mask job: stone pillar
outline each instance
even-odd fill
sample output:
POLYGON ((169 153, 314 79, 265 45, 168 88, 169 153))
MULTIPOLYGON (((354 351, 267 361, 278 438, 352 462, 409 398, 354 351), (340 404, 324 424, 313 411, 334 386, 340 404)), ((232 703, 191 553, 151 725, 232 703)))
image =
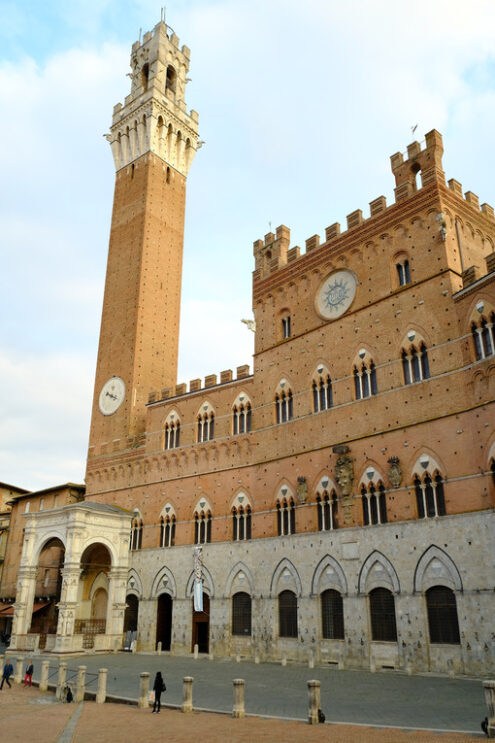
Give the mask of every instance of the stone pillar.
POLYGON ((183 698, 181 710, 185 713, 192 712, 193 710, 192 697, 192 693, 194 677, 187 676, 183 678, 183 698))
POLYGON ((66 551, 66 562, 61 570, 62 580, 62 587, 60 601, 58 605, 59 609, 57 631, 55 641, 54 652, 72 651, 72 638, 74 633, 75 617, 78 604, 78 594, 81 569, 79 561, 67 563, 68 557, 66 551))
POLYGON ((195 644, 194 647, 194 659, 197 660, 199 656, 199 648, 198 644, 195 644))
POLYGON ((320 698, 321 700, 320 687, 320 681, 316 680, 311 680, 307 682, 308 690, 308 724, 318 724, 319 721, 318 716, 318 711, 321 705, 320 698))
POLYGON ((22 677, 23 670, 24 658, 22 657, 17 657, 16 660, 14 680, 15 683, 20 684, 22 681, 23 675, 22 677))
POLYGON ((234 699, 234 704, 232 713, 232 717, 237 718, 241 718, 245 717, 245 708, 244 699, 245 683, 244 679, 233 679, 234 699))
POLYGON ((9 649, 12 650, 24 648, 25 644, 25 638, 30 628, 32 616, 32 611, 34 600, 37 570, 36 566, 28 565, 20 566, 17 576, 16 599, 14 606, 14 612, 12 628, 12 634, 9 649))
POLYGON ((66 682, 67 666, 67 662, 61 662, 59 665, 58 674, 58 678, 56 692, 56 698, 60 700, 62 697, 62 691, 64 686, 66 682))
POLYGON ((485 701, 488 712, 488 727, 486 733, 489 738, 495 738, 495 680, 488 680, 483 682, 485 701))
POLYGON ((127 564, 125 567, 113 567, 108 576, 109 580, 108 591, 108 598, 106 624, 106 635, 112 636, 111 645, 111 649, 121 648, 126 604, 125 600, 126 596, 127 564))
POLYGON ((138 708, 148 708, 149 704, 148 698, 149 692, 149 672, 142 672, 140 675, 140 693, 138 701, 138 708))
POLYGON ((98 683, 96 696, 95 700, 97 704, 103 704, 106 699, 107 668, 101 668, 98 672, 98 683))
POLYGON ((78 666, 77 681, 75 700, 76 702, 80 702, 84 700, 85 690, 85 684, 86 666, 78 666))
POLYGON ((48 691, 48 681, 50 661, 42 661, 41 668, 41 674, 39 688, 40 691, 48 691))
POLYGON ((160 640, 157 644, 157 654, 160 656, 162 652, 162 643, 160 640))

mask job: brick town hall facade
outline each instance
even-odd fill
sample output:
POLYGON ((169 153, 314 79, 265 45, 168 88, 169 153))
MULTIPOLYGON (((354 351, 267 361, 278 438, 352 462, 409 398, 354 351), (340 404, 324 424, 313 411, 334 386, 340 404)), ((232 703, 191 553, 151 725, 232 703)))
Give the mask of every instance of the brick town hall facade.
POLYGON ((307 240, 305 253, 290 245, 290 230, 283 225, 254 243, 253 298, 255 349, 252 374, 247 366, 178 385, 177 366, 186 178, 198 145, 198 114, 184 105, 190 51, 163 22, 131 48, 131 93, 115 107, 109 139, 117 171, 84 498, 23 515, 24 541, 14 580, 7 554, 3 577, 17 582, 17 591, 2 584, 3 595, 14 592, 12 650, 35 649, 44 630, 32 611, 42 592, 39 566, 47 549, 58 551, 60 582, 52 627, 42 641, 54 653, 121 649, 126 630, 137 631, 137 650, 152 651, 158 643, 173 654, 189 654, 196 643, 200 652, 265 660, 309 660, 352 668, 380 668, 477 674, 493 672, 495 447, 495 225, 493 209, 453 180, 444 182, 442 137, 436 130, 391 158, 396 202, 387 207, 384 196, 371 201, 369 218, 359 210, 348 215, 345 231, 337 223, 307 240), (193 610, 193 551, 202 544, 204 611, 193 610))

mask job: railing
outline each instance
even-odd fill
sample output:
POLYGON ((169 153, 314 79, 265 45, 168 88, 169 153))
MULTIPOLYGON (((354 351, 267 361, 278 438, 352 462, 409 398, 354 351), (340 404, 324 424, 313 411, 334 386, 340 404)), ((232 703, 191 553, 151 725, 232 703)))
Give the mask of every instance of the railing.
POLYGON ((83 635, 83 649, 91 649, 94 647, 95 635, 101 634, 105 634, 106 626, 106 620, 81 620, 75 620, 75 634, 79 634, 83 635))

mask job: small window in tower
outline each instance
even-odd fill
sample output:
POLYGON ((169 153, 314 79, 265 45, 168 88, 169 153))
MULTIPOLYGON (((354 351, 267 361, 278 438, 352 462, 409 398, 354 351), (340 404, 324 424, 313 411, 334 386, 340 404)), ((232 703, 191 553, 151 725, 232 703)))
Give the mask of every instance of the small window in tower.
POLYGON ((417 175, 420 171, 421 167, 418 163, 414 163, 411 168, 412 178, 412 182, 413 190, 416 191, 418 190, 418 186, 417 175))
POLYGON ((170 167, 167 166, 166 173, 166 183, 169 184, 170 182, 170 167))
POLYGON ((176 91, 176 71, 170 64, 167 68, 166 79, 166 91, 169 90, 173 93, 177 92, 176 91))
POLYGON ((149 70, 149 64, 145 63, 142 68, 141 73, 141 84, 143 88, 144 91, 146 91, 148 86, 149 70))

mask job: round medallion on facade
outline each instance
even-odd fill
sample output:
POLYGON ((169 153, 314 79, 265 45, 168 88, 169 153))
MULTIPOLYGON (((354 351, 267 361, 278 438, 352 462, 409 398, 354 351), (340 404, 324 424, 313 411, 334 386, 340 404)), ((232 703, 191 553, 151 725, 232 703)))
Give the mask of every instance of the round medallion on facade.
POLYGON ((316 308, 318 313, 326 319, 336 319, 345 313, 352 303, 355 296, 357 284, 356 278, 352 272, 347 270, 340 270, 327 277, 318 291, 316 297, 316 308))
POLYGON ((124 400, 125 394, 125 382, 119 377, 116 376, 111 378, 103 385, 99 398, 99 409, 103 415, 111 415, 116 412, 124 400))

